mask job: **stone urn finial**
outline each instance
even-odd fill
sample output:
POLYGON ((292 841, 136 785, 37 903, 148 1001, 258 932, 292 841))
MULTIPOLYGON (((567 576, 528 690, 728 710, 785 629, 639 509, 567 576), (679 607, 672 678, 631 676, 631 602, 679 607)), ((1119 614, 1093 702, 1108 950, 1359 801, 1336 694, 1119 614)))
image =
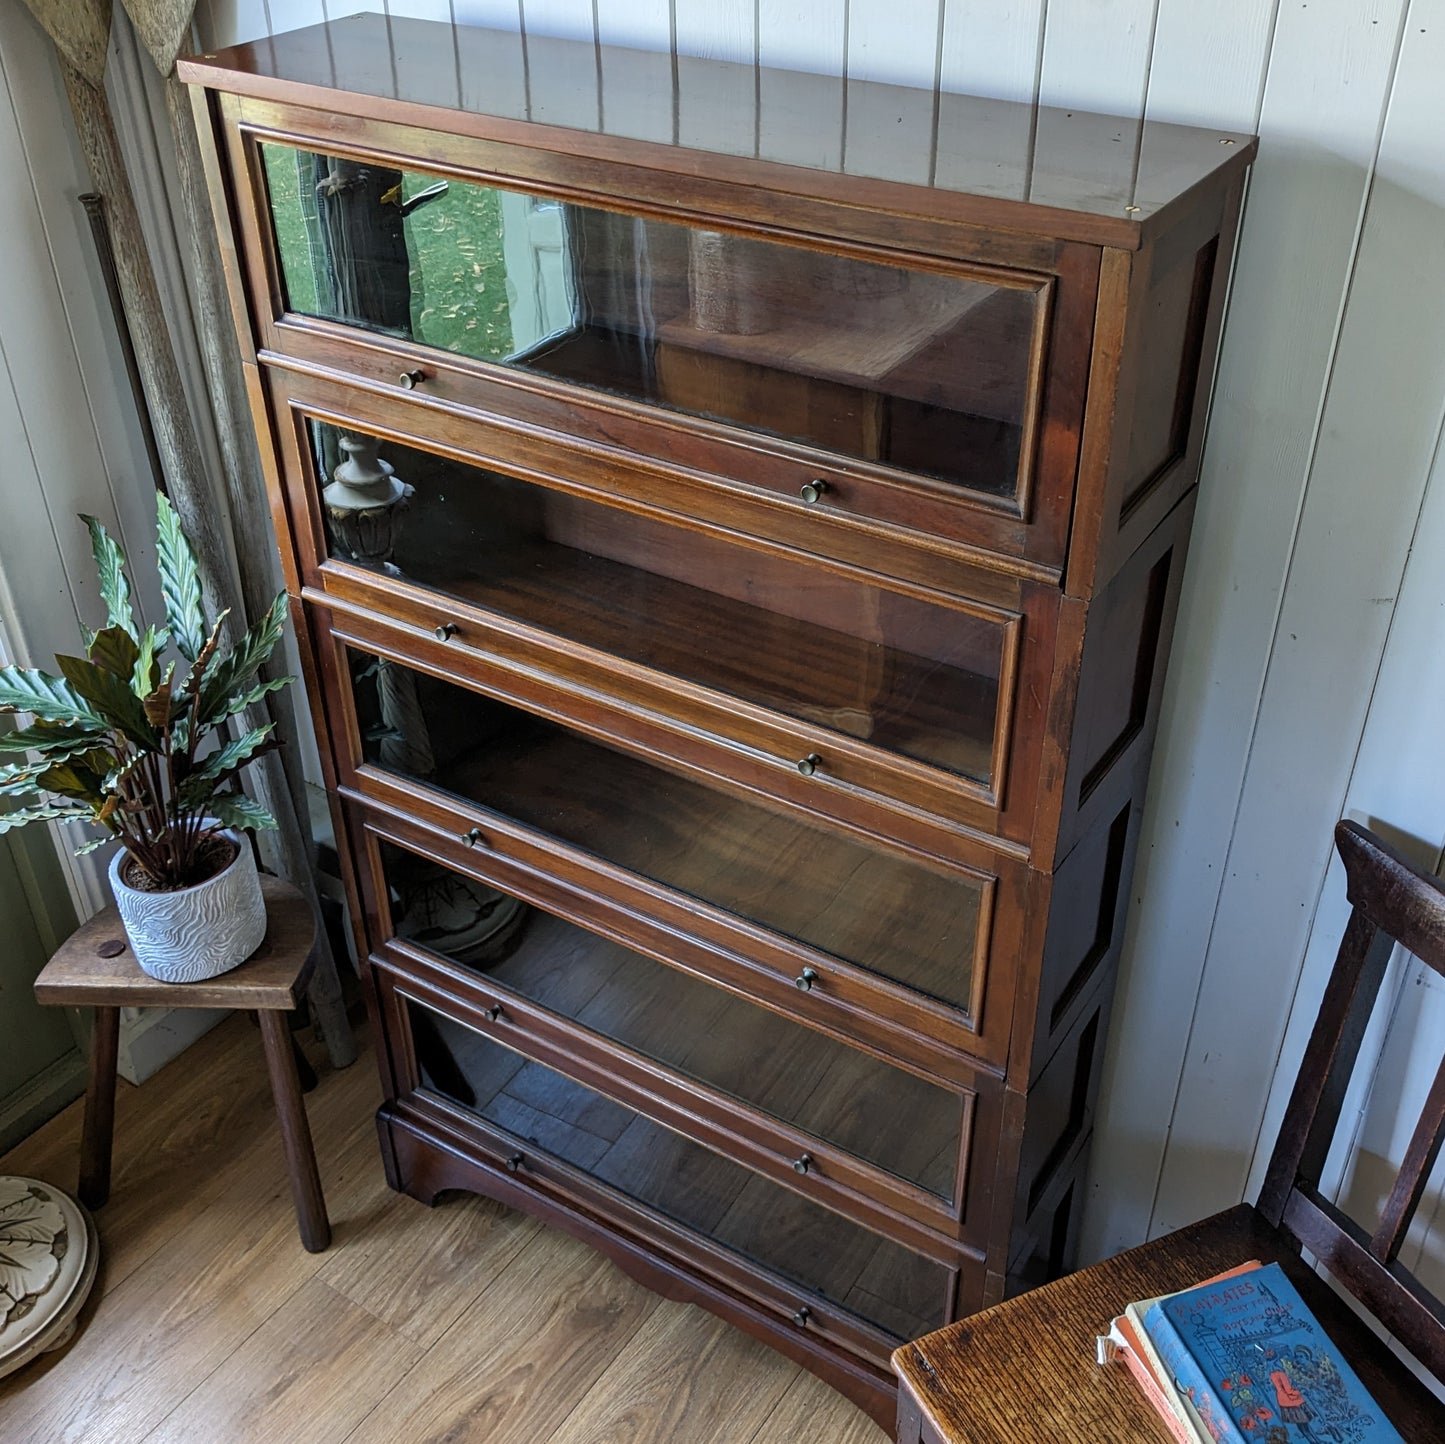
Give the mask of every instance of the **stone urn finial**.
POLYGON ((379 439, 364 435, 345 435, 337 443, 347 458, 333 470, 331 482, 323 488, 322 496, 334 546, 350 560, 389 568, 401 525, 402 516, 415 489, 397 477, 393 467, 378 456, 379 439))

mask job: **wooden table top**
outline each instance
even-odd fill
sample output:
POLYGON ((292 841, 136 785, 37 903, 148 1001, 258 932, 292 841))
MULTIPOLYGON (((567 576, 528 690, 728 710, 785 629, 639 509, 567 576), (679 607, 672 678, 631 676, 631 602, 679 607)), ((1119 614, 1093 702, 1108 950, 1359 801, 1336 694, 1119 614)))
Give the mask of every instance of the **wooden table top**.
POLYGON ((1095 1361, 1095 1338, 1129 1302, 1187 1288, 1228 1267, 1254 1259, 1280 1262, 1324 1327, 1408 1444, 1437 1444, 1445 1435, 1445 1411, 1320 1277, 1292 1252, 1288 1240, 1247 1205, 1241 1205, 957 1322, 898 1349, 892 1359, 902 1386, 916 1399, 936 1438, 951 1444, 1053 1444, 1064 1439, 1080 1444, 1170 1444, 1170 1436, 1121 1362, 1102 1366, 1095 1361))
POLYGON ((279 878, 263 875, 260 880, 268 918, 267 932, 259 949, 239 967, 213 978, 189 983, 164 983, 140 971, 114 905, 103 909, 74 933, 51 958, 35 982, 35 996, 40 1003, 97 1006, 141 1006, 289 1010, 298 1004, 310 972, 317 925, 309 903, 295 887, 279 878))

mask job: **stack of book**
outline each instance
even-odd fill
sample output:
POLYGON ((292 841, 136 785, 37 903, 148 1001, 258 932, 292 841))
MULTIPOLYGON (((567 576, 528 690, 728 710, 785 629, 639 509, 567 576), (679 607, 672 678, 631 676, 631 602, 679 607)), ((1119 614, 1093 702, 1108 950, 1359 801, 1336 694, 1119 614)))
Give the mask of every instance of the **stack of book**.
POLYGON ((1262 1265, 1256 1260, 1181 1292, 1129 1304, 1098 1343, 1099 1362, 1122 1361, 1179 1444, 1404 1444, 1277 1264, 1262 1265))

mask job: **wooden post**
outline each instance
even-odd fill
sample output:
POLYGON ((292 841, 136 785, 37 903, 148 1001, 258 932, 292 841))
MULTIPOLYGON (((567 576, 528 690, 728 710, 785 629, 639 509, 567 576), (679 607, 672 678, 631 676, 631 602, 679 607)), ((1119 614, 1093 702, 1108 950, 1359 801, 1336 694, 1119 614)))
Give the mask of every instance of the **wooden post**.
MULTIPOLYGON (((189 410, 135 204, 103 90, 92 84, 62 53, 61 66, 70 103, 96 187, 107 199, 116 264, 146 396, 172 500, 198 556, 208 608, 214 616, 230 608, 223 640, 234 643, 246 610, 243 582, 219 520, 220 510, 208 490, 198 439, 189 410)), ((312 862, 302 819, 278 753, 260 758, 251 776, 258 799, 279 822, 278 849, 282 871, 316 902, 312 862)), ((322 933, 318 963, 308 996, 333 1063, 342 1067, 355 1059, 355 1045, 345 1015, 335 961, 322 933)), ((202 351, 207 353, 224 344, 212 333, 202 351)), ((228 471, 237 449, 233 438, 227 454, 228 471)))

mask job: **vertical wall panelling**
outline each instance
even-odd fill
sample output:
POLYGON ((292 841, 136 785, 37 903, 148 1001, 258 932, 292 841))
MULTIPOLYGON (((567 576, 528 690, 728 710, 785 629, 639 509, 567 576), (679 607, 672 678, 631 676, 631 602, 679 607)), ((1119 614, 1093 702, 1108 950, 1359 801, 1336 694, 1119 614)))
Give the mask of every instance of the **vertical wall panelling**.
POLYGON ((1437 282, 1445 266, 1445 176, 1438 173, 1439 71, 1445 57, 1445 0, 1415 0, 1405 31, 1399 69, 1389 104, 1239 809, 1198 1011, 1183 1074, 1153 1225, 1162 1229, 1215 1201, 1237 1197, 1245 1182, 1247 1158, 1202 1174, 1190 1159, 1211 1155, 1263 1112, 1248 1102, 1266 1097, 1328 854, 1330 828, 1339 815, 1439 432, 1445 385, 1445 291, 1437 282), (1220 1067, 1221 1034, 1238 1028, 1229 1003, 1249 998, 1255 1046, 1220 1067), (1235 1100, 1227 1131, 1216 1108, 1222 1084, 1235 1100), (1278 969, 1260 973, 1260 958, 1281 959, 1278 969))
MULTIPOLYGON (((1093 1195, 1083 1243, 1085 1256, 1100 1256, 1139 1239, 1149 1224, 1174 1103, 1164 1080, 1179 1080, 1195 995, 1204 974, 1277 615, 1391 77, 1403 4, 1389 0, 1389 14, 1366 14, 1351 0, 1317 0, 1282 10, 1273 40, 1258 127, 1263 141, 1251 185, 1204 459, 1199 505, 1161 723, 1106 1073, 1107 1121, 1096 1144, 1093 1195), (1321 57, 1349 57, 1348 65, 1322 63, 1321 57)), ((1307 842, 1322 869, 1327 838, 1307 842)), ((1221 122, 1247 125, 1248 116, 1223 116, 1221 122)), ((1207 1174, 1213 1160, 1197 1157, 1195 1166, 1207 1174)), ((1238 1165, 1241 1142, 1229 1150, 1238 1165)))
MULTIPOLYGON (((896 0, 849 0, 846 72, 849 79, 879 81, 889 85, 934 88, 941 37, 941 0, 911 0, 905 7, 896 0)), ((879 89, 864 94, 852 90, 845 97, 844 169, 853 174, 878 175, 897 165, 898 150, 880 150, 876 143, 880 136, 907 138, 901 153, 912 160, 901 179, 925 184, 933 174, 934 111, 931 98, 913 91, 879 89)))
POLYGON ((577 129, 598 130, 601 126, 601 88, 596 55, 557 43, 557 39, 595 40, 595 18, 591 0, 523 0, 522 11, 525 62, 528 75, 530 102, 528 114, 534 120, 577 129))
MULTIPOLYGON (((300 0, 293 6, 290 0, 275 0, 277 15, 283 23, 274 24, 268 0, 198 0, 196 20, 203 43, 214 49, 258 39, 282 29, 292 29, 314 22, 295 13, 311 7, 307 0, 300 0)), ((354 9, 381 8, 380 4, 370 7, 362 0, 354 9)))
MULTIPOLYGON (((450 22, 452 18, 452 9, 451 0, 386 0, 386 9, 391 16, 450 22)), ((349 8, 337 13, 353 13, 349 8)))
POLYGON ((761 68, 758 92, 758 154, 766 159, 836 168, 842 167, 844 110, 844 77, 847 37, 847 9, 842 3, 811 8, 804 0, 758 0, 758 55, 761 68), (767 67, 811 72, 804 109, 797 110, 797 86, 778 86, 770 80, 767 67))
POLYGON ((946 0, 939 77, 941 90, 1032 103, 1037 95, 1043 36, 1044 0, 1014 0, 1010 3, 996 3, 992 0, 946 0))
POLYGON ((1155 19, 1159 0, 1049 0, 1038 96, 1044 105, 1132 117, 1142 114, 1149 70, 1155 19))
POLYGON ((1150 119, 1252 131, 1258 114, 1280 0, 1217 0, 1203 5, 1197 0, 1159 0, 1148 82, 1146 112, 1150 119))
POLYGON ((756 29, 754 0, 675 0, 676 49, 679 72, 687 72, 687 81, 679 87, 678 138, 683 144, 696 143, 709 136, 709 143, 738 154, 753 155, 756 144, 756 29), (715 65, 717 61, 732 62, 726 66, 715 65))
POLYGON ((458 24, 476 27, 488 27, 507 30, 521 30, 521 13, 520 0, 452 0, 454 18, 458 24))
POLYGON ((676 132, 676 116, 673 101, 673 58, 670 52, 672 12, 669 0, 597 0, 598 39, 604 48, 600 57, 601 79, 602 128, 609 133, 660 141, 672 141, 676 132), (653 53, 621 55, 614 48, 632 48, 653 53))

